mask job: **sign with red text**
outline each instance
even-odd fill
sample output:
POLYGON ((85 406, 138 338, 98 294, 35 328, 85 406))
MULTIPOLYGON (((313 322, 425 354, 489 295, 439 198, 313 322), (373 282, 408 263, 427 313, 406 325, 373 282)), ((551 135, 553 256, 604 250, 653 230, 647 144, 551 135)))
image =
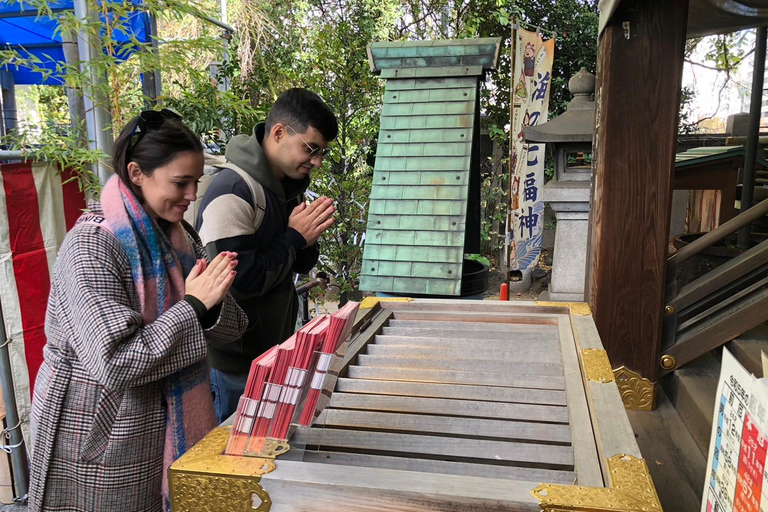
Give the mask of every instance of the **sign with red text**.
POLYGON ((765 467, 768 448, 762 427, 768 406, 765 402, 764 381, 757 379, 744 368, 727 350, 723 349, 722 367, 716 398, 716 404, 707 467, 707 472, 701 512, 768 512, 768 475, 765 467))

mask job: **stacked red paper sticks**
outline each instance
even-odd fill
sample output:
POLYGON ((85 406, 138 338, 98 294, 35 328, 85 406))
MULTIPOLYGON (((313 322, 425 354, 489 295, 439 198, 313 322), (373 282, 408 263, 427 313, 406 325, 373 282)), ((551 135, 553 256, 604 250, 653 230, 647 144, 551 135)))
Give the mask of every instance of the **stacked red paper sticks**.
POLYGON ((298 423, 303 426, 311 426, 315 417, 320 411, 315 411, 318 401, 323 389, 323 385, 335 353, 344 342, 349 338, 359 306, 358 302, 349 302, 331 316, 329 331, 326 335, 315 367, 315 371, 309 386, 309 391, 298 423))
POLYGON ((315 410, 331 360, 338 349, 349 337, 359 305, 355 302, 350 302, 330 316, 326 315, 318 316, 283 343, 270 349, 253 361, 243 395, 240 399, 233 426, 225 453, 229 455, 258 454, 263 452, 267 438, 285 440, 295 417, 301 425, 310 425, 318 411, 315 410))

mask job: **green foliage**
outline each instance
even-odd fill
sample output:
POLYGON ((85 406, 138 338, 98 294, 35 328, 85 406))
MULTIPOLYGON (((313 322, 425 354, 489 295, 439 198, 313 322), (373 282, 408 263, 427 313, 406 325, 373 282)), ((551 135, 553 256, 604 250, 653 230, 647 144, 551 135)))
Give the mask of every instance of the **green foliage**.
MULTIPOLYGON (((215 29, 198 21, 201 13, 217 16, 215 0, 147 0, 144 7, 156 15, 165 39, 158 52, 135 40, 132 45, 139 50, 123 63, 125 49, 115 43, 112 34, 121 29, 121 19, 137 8, 129 3, 109 4, 114 11, 106 28, 97 20, 84 26, 90 33, 104 33, 103 56, 96 59, 86 71, 63 65, 56 72, 68 87, 96 94, 113 115, 115 132, 147 103, 140 84, 140 73, 162 72, 164 93, 162 102, 182 114, 186 122, 213 148, 221 151, 231 135, 250 132, 256 122, 263 120, 280 91, 299 85, 319 93, 338 115, 340 133, 321 169, 313 173, 312 191, 335 199, 337 223, 322 237, 323 269, 334 273, 343 291, 355 290, 359 276, 384 82, 369 71, 366 48, 370 42, 387 40, 498 37, 503 39, 499 69, 490 75, 481 88, 484 122, 496 147, 491 158, 482 163, 482 255, 495 263, 504 239, 506 211, 509 140, 511 22, 515 19, 557 34, 549 116, 560 114, 568 100, 565 84, 582 65, 593 71, 596 58, 597 22, 596 0, 302 0, 291 2, 229 0, 229 22, 238 29, 229 47, 229 64, 215 29), (215 80, 211 80, 207 69, 212 62, 219 66, 215 80), (232 86, 228 92, 220 92, 218 84, 225 80, 232 86), (90 83, 93 74, 105 78, 97 85, 90 83)), ((76 162, 85 173, 91 163, 107 156, 88 151, 77 143, 77 129, 57 133, 47 130, 37 146, 27 133, 16 133, 15 145, 70 167, 76 162)), ((46 126, 61 126, 66 113, 62 87, 56 93, 46 126)), ((0 50, 2 61, 41 70, 39 61, 29 55, 0 50)), ((72 33, 83 26, 71 15, 62 15, 62 32, 72 33)), ((32 0, 42 13, 51 12, 52 0, 32 0)), ((89 187, 95 181, 84 173, 83 183, 89 187)))
POLYGON ((236 61, 223 67, 216 80, 212 79, 207 72, 197 72, 191 71, 187 77, 187 85, 177 81, 173 83, 180 90, 174 96, 164 97, 164 103, 180 114, 193 132, 200 135, 207 147, 215 153, 223 153, 227 140, 240 133, 250 133, 255 125, 266 116, 267 110, 253 108, 249 100, 238 97, 235 90, 223 91, 219 90, 218 83, 226 79, 237 83, 239 76, 232 74, 236 67, 236 61))
MULTIPOLYGON (((151 100, 142 93, 140 77, 142 73, 161 72, 165 78, 171 78, 167 91, 170 98, 189 90, 188 78, 173 79, 173 77, 199 77, 199 71, 206 69, 209 61, 222 53, 222 43, 216 37, 204 34, 197 37, 164 41, 159 51, 153 51, 150 43, 143 43, 132 37, 128 43, 118 44, 115 33, 131 34, 127 19, 140 8, 147 10, 162 21, 174 23, 189 23, 189 18, 203 14, 197 4, 182 0, 146 0, 141 7, 127 2, 99 2, 88 0, 92 10, 102 15, 89 20, 78 20, 73 11, 52 12, 55 2, 48 0, 24 0, 24 10, 36 9, 39 16, 56 17, 59 21, 58 32, 65 38, 73 39, 81 31, 90 36, 100 38, 102 52, 96 52, 89 64, 81 66, 59 63, 54 72, 43 68, 40 59, 24 51, 7 49, 0 51, 1 64, 25 67, 47 78, 59 79, 61 86, 42 86, 31 89, 43 123, 41 127, 23 126, 0 141, 6 147, 22 150, 27 158, 43 159, 75 170, 82 189, 95 190, 97 181, 92 172, 94 163, 108 160, 109 156, 87 148, 84 126, 70 118, 65 88, 91 96, 96 106, 108 110, 112 116, 112 126, 101 127, 116 133, 151 100), (136 50, 130 57, 129 50, 136 50)), ((222 112, 212 110, 232 106, 226 100, 211 102, 209 111, 189 109, 202 118, 222 112)), ((186 119, 199 126, 208 127, 202 120, 186 119)), ((9 0, 20 4, 23 0, 9 0)))
POLYGON ((3 144, 10 150, 23 152, 26 160, 35 161, 42 161, 58 165, 59 169, 66 169, 73 173, 74 177, 78 182, 80 190, 92 195, 98 195, 101 188, 98 180, 91 169, 101 160, 108 157, 97 150, 91 150, 83 146, 80 138, 71 133, 61 133, 55 124, 38 132, 30 133, 27 129, 22 128, 4 137, 3 144))
POLYGON ((372 0, 316 1, 307 2, 303 22, 303 43, 296 62, 298 84, 318 92, 337 115, 339 123, 339 135, 324 166, 314 173, 312 189, 316 192, 334 198, 337 210, 336 223, 324 235, 322 241, 323 251, 330 263, 328 270, 335 273, 342 292, 357 289, 362 257, 362 243, 365 232, 372 176, 371 158, 374 154, 383 94, 383 82, 371 73, 368 63, 366 46, 373 41, 387 39, 396 11, 396 3, 372 0))
POLYGON ((465 254, 464 256, 466 260, 467 259, 480 262, 482 264, 490 266, 490 262, 487 257, 480 255, 482 254, 465 254))
MULTIPOLYGON (((500 147, 483 166, 481 246, 483 252, 494 264, 498 263, 499 249, 503 246, 508 190, 507 186, 509 142, 508 126, 510 113, 511 24, 513 19, 523 23, 525 28, 532 30, 539 26, 545 37, 555 34, 555 53, 550 91, 549 118, 562 114, 571 98, 566 83, 583 66, 594 73, 597 56, 597 33, 598 23, 597 2, 593 0, 472 0, 468 1, 440 0, 402 0, 403 14, 396 24, 397 38, 420 39, 449 38, 502 37, 502 44, 498 68, 489 74, 481 89, 481 103, 492 140, 500 147)), ((549 164, 545 170, 545 180, 554 176, 554 165, 548 156, 549 164)))
POLYGON ((684 55, 685 62, 689 65, 718 72, 717 84, 722 80, 717 96, 717 106, 712 114, 698 119, 693 119, 692 105, 697 92, 695 87, 684 87, 681 91, 679 117, 679 133, 688 134, 699 131, 702 123, 713 118, 717 115, 723 100, 723 94, 729 86, 735 83, 740 96, 749 96, 751 92, 750 86, 737 82, 739 68, 749 56, 755 52, 755 29, 749 29, 736 32, 686 40, 684 55), (703 58, 702 62, 694 61, 694 56, 703 58))
POLYGON ((695 96, 695 90, 691 87, 685 86, 681 89, 678 124, 678 133, 683 134, 687 134, 696 133, 698 125, 696 121, 692 120, 692 103, 695 96))

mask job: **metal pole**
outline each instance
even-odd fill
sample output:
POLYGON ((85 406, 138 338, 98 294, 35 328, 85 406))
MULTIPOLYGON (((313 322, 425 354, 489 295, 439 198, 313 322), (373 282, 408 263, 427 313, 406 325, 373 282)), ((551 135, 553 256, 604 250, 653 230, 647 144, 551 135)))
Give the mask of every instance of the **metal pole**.
POLYGON ((16 497, 25 497, 28 492, 28 472, 22 434, 15 396, 7 339, 3 317, 2 304, 0 304, 0 383, 2 387, 2 395, 5 406, 8 431, 10 435, 10 446, 13 446, 10 453, 14 480, 16 488, 16 497))
MULTIPOLYGON (((66 89, 70 114, 70 122, 71 128, 76 136, 83 144, 83 146, 87 146, 87 134, 85 131, 86 120, 83 96, 81 90, 68 84, 66 89)), ((78 53, 77 40, 69 33, 62 32, 62 47, 66 63, 71 66, 77 65, 78 60, 78 53)))
MULTIPOLYGON (((149 18, 151 33, 150 31, 151 37, 150 42, 152 50, 156 57, 159 57, 159 34, 156 15, 150 12, 149 18)), ((154 99, 160 98, 162 94, 162 87, 161 70, 157 66, 153 72, 154 76, 154 99)))
POLYGON ((509 119, 510 125, 508 171, 507 196, 507 213, 505 227, 505 236, 504 257, 505 261, 503 267, 506 273, 505 282, 509 283, 511 248, 514 238, 512 233, 514 214, 512 210, 513 200, 511 191, 515 168, 514 170, 512 166, 512 154, 514 150, 514 145, 515 139, 513 123, 514 123, 514 99, 515 77, 515 64, 517 36, 517 19, 513 18, 511 25, 510 81, 510 92, 509 119))
MULTIPOLYGON (((7 136, 9 132, 6 128, 5 123, 4 116, 0 115, 0 136, 7 136)), ((0 112, 4 111, 5 100, 4 100, 1 87, 0 89, 0 112)))
POLYGON ((233 33, 235 32, 235 28, 230 25, 221 21, 206 15, 200 13, 195 16, 210 23, 211 23, 219 27, 228 32, 233 33))
MULTIPOLYGON (((90 149, 99 149, 107 155, 112 155, 113 138, 111 126, 111 115, 108 109, 108 101, 103 92, 106 82, 106 77, 93 69, 91 62, 102 50, 99 32, 88 30, 88 26, 101 23, 98 15, 91 7, 88 0, 74 0, 74 7, 75 13, 81 25, 77 35, 78 49, 81 70, 89 79, 90 84, 86 85, 83 90, 83 95, 87 132, 90 149)), ((98 175, 103 185, 111 175, 111 171, 104 161, 98 164, 98 175)))
MULTIPOLYGON (((744 169, 742 183, 741 206, 741 212, 748 210, 752 205, 754 194, 756 160, 760 118, 761 114, 762 99, 766 52, 766 41, 768 33, 768 27, 764 26, 758 28, 756 32, 756 48, 754 56, 754 64, 750 108, 750 112, 744 169)), ((747 224, 738 234, 738 246, 743 249, 748 249, 750 240, 751 224, 747 224)))
POLYGON ((16 128, 18 119, 17 112, 15 94, 15 80, 11 71, 0 71, 0 92, 3 98, 3 108, 2 112, 4 128, 6 132, 10 132, 16 128))
MULTIPOLYGON (((223 63, 226 67, 230 60, 229 55, 229 43, 233 34, 223 29, 221 36, 223 47, 223 63)), ((223 76, 223 80, 219 81, 218 88, 222 93, 230 90, 230 82, 228 76, 223 76)))
MULTIPOLYGON (((161 93, 161 78, 160 71, 155 64, 155 69, 151 71, 142 70, 142 88, 145 99, 145 104, 147 108, 153 108, 157 103, 157 99, 161 93)), ((158 45, 158 33, 156 16, 150 12, 144 12, 144 25, 147 38, 150 44, 150 52, 156 57, 156 63, 159 54, 158 45)))

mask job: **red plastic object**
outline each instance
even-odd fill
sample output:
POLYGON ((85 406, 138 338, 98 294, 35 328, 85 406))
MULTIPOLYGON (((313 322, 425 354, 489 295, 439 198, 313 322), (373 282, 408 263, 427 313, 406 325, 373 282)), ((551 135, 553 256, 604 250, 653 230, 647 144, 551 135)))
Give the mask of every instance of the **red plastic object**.
POLYGON ((499 300, 502 301, 507 301, 509 300, 508 291, 508 284, 506 283, 502 283, 500 287, 500 291, 499 300))

